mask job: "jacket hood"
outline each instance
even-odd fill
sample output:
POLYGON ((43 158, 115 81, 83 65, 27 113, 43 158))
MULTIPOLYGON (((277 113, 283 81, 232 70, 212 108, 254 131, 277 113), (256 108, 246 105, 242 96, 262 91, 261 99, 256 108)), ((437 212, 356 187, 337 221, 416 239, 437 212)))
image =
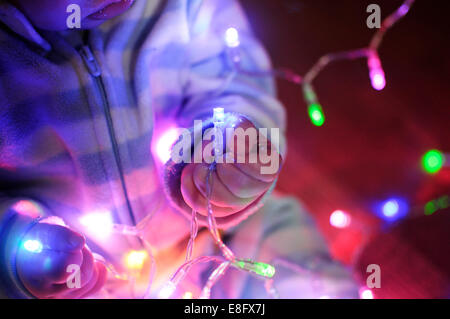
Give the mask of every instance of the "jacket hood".
POLYGON ((0 22, 1 22, 14 32, 27 40, 33 43, 41 48, 46 51, 50 51, 51 47, 49 43, 39 34, 37 30, 23 13, 18 9, 14 6, 8 3, 3 0, 0 0, 0 22))

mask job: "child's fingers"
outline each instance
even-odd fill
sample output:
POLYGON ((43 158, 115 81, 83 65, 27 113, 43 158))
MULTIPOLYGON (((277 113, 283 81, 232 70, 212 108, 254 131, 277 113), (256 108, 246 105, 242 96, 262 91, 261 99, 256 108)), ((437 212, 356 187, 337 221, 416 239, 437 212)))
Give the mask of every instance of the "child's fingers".
MULTIPOLYGON (((94 259, 92 254, 86 246, 84 247, 83 247, 81 251, 82 255, 82 262, 80 263, 72 263, 78 265, 80 268, 79 272, 80 278, 80 287, 82 287, 88 283, 93 275, 94 263, 94 259)), ((66 267, 66 274, 63 279, 55 283, 66 283, 68 277, 74 272, 67 272, 67 267, 69 264, 66 267)))
MULTIPOLYGON (((80 265, 81 263, 79 276, 80 282, 80 287, 69 288, 67 281, 69 277, 72 273, 66 272, 61 272, 62 269, 66 270, 68 266, 57 266, 57 264, 70 264, 70 260, 63 261, 60 256, 64 256, 65 252, 57 252, 50 257, 46 256, 45 258, 53 263, 57 270, 49 276, 44 276, 41 278, 34 278, 22 280, 27 289, 34 295, 39 298, 77 298, 80 296, 85 294, 93 288, 98 280, 93 257, 90 251, 85 246, 81 252, 82 256, 82 262, 78 261, 73 263, 80 265)), ((71 253, 73 256, 75 253, 71 253)))
POLYGON ((67 279, 71 273, 67 271, 69 265, 81 265, 83 261, 83 254, 81 250, 69 253, 60 251, 48 251, 44 259, 41 266, 43 271, 43 275, 45 279, 52 283, 65 283, 67 279))
POLYGON ((57 295, 63 293, 65 289, 69 289, 67 285, 67 280, 72 273, 67 271, 70 264, 80 265, 80 286, 82 287, 90 282, 93 272, 93 266, 94 262, 92 254, 84 245, 84 238, 75 232, 63 226, 42 223, 34 226, 25 236, 24 241, 31 240, 38 240, 42 245, 42 251, 28 251, 24 245, 20 247, 17 256, 17 266, 18 274, 24 284, 30 291, 33 295, 42 298, 57 297, 57 295))
POLYGON ((217 165, 217 173, 220 179, 227 188, 235 195, 239 197, 246 198, 250 198, 255 197, 260 195, 268 189, 271 185, 271 183, 261 181, 250 176, 244 173, 233 164, 222 163, 217 165))
POLYGON ((81 251, 70 252, 49 250, 43 250, 37 253, 27 251, 21 248, 17 255, 17 269, 19 274, 23 280, 36 280, 51 283, 56 283, 64 281, 67 277, 68 273, 66 271, 68 265, 73 264, 81 264, 83 259, 81 251))
POLYGON ((30 229, 23 240, 38 240, 42 245, 43 250, 67 251, 67 252, 79 250, 85 245, 85 240, 83 236, 70 229, 66 227, 52 224, 42 223, 38 223, 30 229))
POLYGON ((91 275, 87 281, 84 281, 83 285, 79 288, 74 288, 68 289, 62 294, 61 294, 60 298, 65 298, 76 299, 81 298, 86 295, 90 293, 90 292, 96 285, 99 279, 99 269, 101 269, 97 267, 97 263, 93 263, 91 270, 91 275))
POLYGON ((33 295, 38 298, 41 299, 55 299, 67 290, 67 286, 64 284, 53 284, 49 285, 44 289, 39 290, 34 292, 33 295))
MULTIPOLYGON (((275 172, 268 174, 263 174, 261 168, 273 164, 267 160, 281 162, 281 158, 266 137, 260 134, 251 122, 243 118, 239 118, 225 127, 233 127, 240 131, 228 132, 224 138, 228 158, 230 154, 234 155, 234 163, 225 163, 230 159, 225 157, 223 163, 218 163, 216 172, 212 173, 211 203, 216 216, 221 217, 240 211, 249 205, 262 194, 269 189, 278 174, 279 166, 273 165, 275 172), (250 159, 256 159, 256 163, 250 163, 250 159), (233 147, 229 142, 234 140, 233 147), (241 159, 243 163, 237 163, 241 159), (270 150, 268 155, 266 149, 270 150)), ((207 214, 206 185, 206 177, 208 173, 208 165, 205 161, 212 160, 212 142, 204 139, 195 150, 194 159, 202 158, 204 163, 188 164, 183 170, 181 180, 181 192, 186 203, 201 214, 207 214)))
MULTIPOLYGON (((193 175, 194 165, 191 164, 186 166, 183 170, 181 178, 181 192, 184 199, 187 204, 198 212, 204 215, 207 215, 207 201, 206 199, 197 188, 193 180, 193 175)), ((228 207, 220 207, 215 205, 211 205, 217 217, 222 217, 227 216, 236 212, 236 209, 228 207)))
POLYGON ((267 173, 262 171, 262 167, 268 167, 270 164, 263 164, 259 161, 258 163, 241 163, 235 162, 235 166, 244 173, 249 176, 260 181, 268 183, 273 183, 278 175, 281 167, 282 159, 278 153, 277 165, 274 169, 274 172, 267 173))
POLYGON ((107 270, 105 266, 103 264, 99 263, 95 263, 96 271, 96 275, 97 273, 96 279, 94 282, 95 284, 87 291, 82 295, 81 294, 80 298, 85 298, 91 295, 96 293, 103 287, 106 282, 107 278, 107 270))
POLYGON ((90 281, 93 276, 94 272, 94 264, 95 264, 93 255, 92 254, 89 249, 85 246, 82 251, 83 253, 83 263, 82 263, 80 268, 81 282, 81 286, 85 285, 90 281))
POLYGON ((64 281, 68 275, 66 269, 69 264, 81 264, 83 260, 81 250, 84 245, 84 237, 66 227, 52 224, 40 223, 32 227, 23 239, 24 244, 19 247, 18 256, 18 264, 24 277, 31 278, 37 277, 52 283, 56 283, 64 281), (41 247, 41 251, 29 251, 25 245, 26 241, 36 241, 40 243, 41 247))
POLYGON ((81 264, 83 258, 81 251, 68 253, 59 251, 43 251, 40 253, 33 253, 20 251, 17 256, 17 269, 18 275, 25 287, 35 296, 40 297, 49 296, 60 292, 59 285, 66 287, 65 282, 69 274, 66 270, 68 265, 73 264, 81 264))
MULTIPOLYGON (((50 296, 51 298, 62 299, 60 298, 69 299, 74 299, 81 298, 86 295, 98 284, 99 278, 98 263, 95 262, 92 254, 87 247, 83 247, 83 262, 80 267, 80 287, 69 288, 66 282, 58 284, 52 285, 53 292, 50 296)), ((100 287, 104 284, 105 280, 102 272, 102 283, 100 287)), ((106 270, 107 269, 103 267, 106 270)))
MULTIPOLYGON (((234 195, 222 182, 219 178, 215 170, 211 175, 212 192, 211 193, 211 201, 214 205, 222 207, 232 207, 236 209, 236 210, 240 210, 244 208, 254 201, 257 197, 245 198, 241 198, 234 195)), ((195 185, 205 198, 207 195, 206 184, 206 180, 209 173, 209 166, 204 164, 199 164, 195 166, 193 174, 194 180, 195 185)))
POLYGON ((271 143, 264 137, 258 139, 261 140, 266 140, 267 145, 258 144, 251 147, 250 152, 244 155, 237 153, 235 162, 234 163, 243 173, 255 179, 265 182, 272 183, 278 175, 281 166, 282 160, 281 156, 276 149, 271 149, 271 143), (274 170, 271 172, 266 172, 270 168, 274 170), (270 149, 268 153, 264 149, 270 149), (251 156, 253 156, 253 160, 250 161, 251 156))

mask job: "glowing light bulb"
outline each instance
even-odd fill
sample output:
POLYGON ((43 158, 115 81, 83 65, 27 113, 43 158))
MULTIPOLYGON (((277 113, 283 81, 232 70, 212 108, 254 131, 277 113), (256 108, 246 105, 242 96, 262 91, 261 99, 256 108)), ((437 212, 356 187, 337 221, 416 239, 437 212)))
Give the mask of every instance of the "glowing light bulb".
POLYGON ((171 149, 172 145, 176 142, 179 137, 179 133, 177 128, 170 128, 164 132, 158 139, 156 145, 156 154, 159 159, 162 163, 166 163, 171 157, 171 149))
POLYGON ((43 215, 43 211, 41 207, 37 204, 34 202, 27 200, 21 200, 19 201, 13 205, 12 209, 20 213, 21 214, 29 216, 33 218, 36 218, 43 215))
POLYGON ((381 203, 381 204, 379 212, 380 217, 387 221, 392 222, 397 220, 405 216, 407 213, 409 209, 408 205, 405 200, 404 200, 400 198, 391 198, 381 203))
POLYGON ((449 207, 450 206, 449 197, 450 196, 445 195, 437 199, 437 204, 440 209, 445 209, 449 207))
POLYGON ((316 126, 321 126, 323 125, 325 121, 325 117, 321 107, 320 104, 316 103, 311 103, 308 108, 308 112, 311 122, 316 126))
POLYGON ((126 264, 129 269, 133 269, 138 270, 142 269, 143 266, 145 261, 148 257, 148 255, 147 251, 143 250, 139 251, 133 250, 126 255, 126 264))
POLYGON ((385 88, 386 84, 385 75, 382 69, 375 69, 370 72, 371 83, 373 88, 379 91, 385 88))
POLYGON ((34 253, 39 253, 42 251, 43 247, 42 243, 40 241, 36 240, 28 240, 23 243, 23 247, 28 251, 34 253))
POLYGON ((87 232, 94 237, 100 239, 104 239, 108 237, 112 232, 113 226, 113 222, 110 213, 107 211, 98 211, 90 213, 85 215, 80 218, 80 223, 85 227, 87 232))
POLYGON ((325 116, 321 106, 317 101, 317 97, 311 84, 309 83, 304 83, 303 86, 303 95, 308 106, 308 114, 313 125, 317 126, 321 126, 324 124, 325 120, 325 116))
POLYGON ((387 217, 391 217, 395 215, 399 212, 399 203, 395 200, 388 200, 383 206, 383 214, 387 217))
POLYGON ((363 299, 374 299, 374 296, 371 290, 366 288, 362 288, 359 293, 360 293, 360 298, 363 299))
POLYGON ((175 292, 176 288, 175 284, 171 281, 169 281, 163 286, 158 295, 158 298, 162 299, 166 299, 170 298, 173 294, 175 292))
POLYGON ((213 121, 214 123, 219 122, 223 122, 225 118, 224 109, 225 108, 223 108, 218 107, 213 109, 213 121))
POLYGON ((435 213, 437 211, 441 209, 445 209, 449 207, 450 207, 449 198, 450 197, 446 195, 437 199, 427 202, 424 207, 424 211, 425 215, 431 215, 435 213))
POLYGON ((398 9, 398 14, 402 16, 406 14, 409 10, 410 6, 408 4, 405 4, 401 5, 398 9))
POLYGON ((381 65, 381 62, 377 54, 372 54, 369 58, 368 60, 369 74, 371 81, 372 87, 376 90, 383 90, 386 85, 385 75, 381 65))
POLYGON ((239 268, 256 274, 266 278, 271 278, 273 277, 275 273, 275 269, 272 265, 260 262, 254 262, 246 260, 238 260, 240 261, 236 261, 233 265, 239 268))
POLYGON ((255 264, 255 272, 260 275, 268 278, 272 278, 274 276, 275 272, 275 268, 271 265, 263 263, 258 262, 256 263, 255 264))
POLYGON ((438 210, 438 209, 435 204, 434 201, 430 201, 426 203, 424 207, 425 215, 431 215, 438 210))
POLYGON ((228 47, 233 48, 237 47, 240 45, 239 34, 236 28, 231 27, 227 29, 225 33, 225 41, 228 47))
POLYGON ((445 162, 445 156, 438 150, 433 149, 435 150, 431 150, 424 154, 422 158, 422 164, 425 171, 430 174, 434 174, 440 171, 443 166, 445 162))
POLYGON ((351 216, 347 213, 341 210, 335 210, 330 216, 330 223, 333 227, 340 228, 345 228, 349 226, 351 222, 351 216))
POLYGON ((192 299, 193 297, 193 293, 189 291, 188 291, 184 293, 182 297, 182 299, 192 299))

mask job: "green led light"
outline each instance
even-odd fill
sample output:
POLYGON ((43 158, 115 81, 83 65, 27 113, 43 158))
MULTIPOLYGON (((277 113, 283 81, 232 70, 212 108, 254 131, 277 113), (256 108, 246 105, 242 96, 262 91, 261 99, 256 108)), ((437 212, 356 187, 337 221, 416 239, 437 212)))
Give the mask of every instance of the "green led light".
POLYGON ((449 207, 450 207, 449 197, 446 195, 434 200, 432 200, 425 204, 424 208, 425 212, 425 215, 431 215, 435 213, 437 211, 441 209, 445 209, 449 207))
POLYGON ((445 160, 445 156, 440 151, 436 150, 430 150, 423 156, 422 160, 422 164, 424 169, 427 173, 432 174, 436 173, 441 169, 444 164, 445 160))
POLYGON ((238 268, 245 269, 245 267, 246 263, 244 261, 238 260, 240 261, 236 261, 235 264, 238 268))
POLYGON ((424 209, 425 215, 432 215, 435 211, 436 213, 437 208, 434 202, 435 201, 430 201, 425 204, 424 209))
POLYGON ((446 196, 443 196, 438 199, 437 200, 438 205, 440 209, 445 209, 449 207, 450 205, 449 200, 449 196, 445 195, 446 196))
POLYGON ((431 215, 437 211, 443 209, 450 207, 449 198, 450 197, 446 195, 434 200, 430 201, 426 203, 424 207, 424 211, 425 215, 431 215))
POLYGON ((271 278, 273 277, 275 273, 275 269, 272 265, 260 262, 256 262, 239 260, 234 263, 235 266, 239 268, 247 271, 252 272, 260 276, 267 278, 271 278))
POLYGON ((325 117, 321 106, 317 103, 313 103, 309 105, 308 109, 308 113, 312 123, 316 126, 321 126, 323 125, 325 121, 325 117))
POLYGON ((275 273, 275 268, 271 265, 257 262, 257 263, 253 264, 255 265, 255 273, 257 273, 259 275, 269 278, 273 277, 275 273))

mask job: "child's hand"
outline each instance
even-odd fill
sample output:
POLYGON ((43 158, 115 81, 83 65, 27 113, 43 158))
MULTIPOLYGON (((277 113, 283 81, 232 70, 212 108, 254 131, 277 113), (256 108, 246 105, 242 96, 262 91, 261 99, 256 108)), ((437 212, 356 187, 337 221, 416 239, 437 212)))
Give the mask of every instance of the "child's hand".
MULTIPOLYGON (((261 166, 268 166, 268 164, 262 164, 258 155, 259 150, 258 145, 267 140, 267 149, 271 149, 270 141, 260 137, 259 141, 255 141, 254 146, 249 144, 249 139, 246 139, 245 155, 237 152, 238 144, 236 138, 234 148, 234 159, 245 157, 245 162, 243 163, 226 163, 225 159, 216 165, 216 170, 212 174, 213 184, 211 196, 211 204, 216 217, 224 217, 240 211, 256 200, 267 191, 272 184, 279 173, 279 168, 272 174, 261 174, 261 166), (249 163, 249 156, 253 153, 258 158, 257 163, 249 163)), ((181 191, 184 199, 187 204, 201 214, 207 215, 206 179, 210 164, 202 163, 197 164, 191 163, 186 166, 183 170, 181 178, 181 191)), ((245 130, 250 127, 254 128, 253 124, 247 120, 241 119, 236 127, 240 127, 245 130)), ((277 154, 271 154, 272 159, 275 155, 280 167, 281 165, 281 157, 278 152, 272 149, 277 154)), ((203 149, 207 143, 203 142, 203 149)), ((227 149, 227 153, 233 150, 227 149)), ((227 139, 231 138, 227 135, 227 139)))
POLYGON ((52 224, 38 223, 29 230, 25 236, 24 243, 28 240, 37 240, 42 244, 42 248, 34 252, 29 251, 22 246, 18 249, 16 266, 19 278, 32 295, 38 298, 80 298, 85 297, 99 290, 105 282, 107 273, 105 268, 102 264, 95 262, 92 254, 89 249, 85 246, 85 240, 82 236, 66 227, 52 224), (67 281, 72 272, 67 272, 67 265, 74 264, 80 266, 80 288, 69 288, 67 281))

